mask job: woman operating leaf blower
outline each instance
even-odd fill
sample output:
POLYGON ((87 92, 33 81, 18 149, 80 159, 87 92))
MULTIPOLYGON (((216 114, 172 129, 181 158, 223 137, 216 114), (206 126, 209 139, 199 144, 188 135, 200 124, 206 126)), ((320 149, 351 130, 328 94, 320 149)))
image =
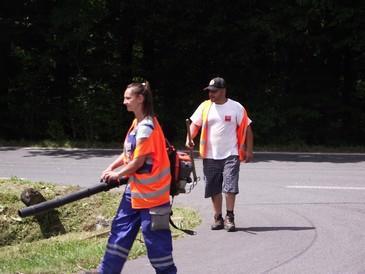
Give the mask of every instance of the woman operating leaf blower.
POLYGON ((99 273, 120 273, 127 259, 130 249, 141 226, 148 253, 148 258, 157 273, 171 274, 177 272, 172 255, 172 239, 169 227, 170 203, 170 184, 171 178, 169 161, 166 149, 164 134, 153 112, 152 93, 148 82, 143 83, 132 83, 128 85, 124 93, 124 104, 129 112, 133 112, 135 117, 125 139, 123 153, 102 172, 101 179, 105 182, 114 182, 125 177, 129 177, 128 183, 119 207, 113 220, 110 234, 104 256, 99 266, 99 273))

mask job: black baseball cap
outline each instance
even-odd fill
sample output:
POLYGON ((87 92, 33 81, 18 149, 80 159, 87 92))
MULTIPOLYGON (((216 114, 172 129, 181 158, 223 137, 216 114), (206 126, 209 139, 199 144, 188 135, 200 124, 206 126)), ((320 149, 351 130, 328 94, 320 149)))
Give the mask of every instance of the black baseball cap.
POLYGON ((208 86, 202 90, 208 91, 212 91, 214 90, 226 88, 225 81, 224 79, 220 77, 215 77, 217 78, 214 78, 210 81, 208 86))

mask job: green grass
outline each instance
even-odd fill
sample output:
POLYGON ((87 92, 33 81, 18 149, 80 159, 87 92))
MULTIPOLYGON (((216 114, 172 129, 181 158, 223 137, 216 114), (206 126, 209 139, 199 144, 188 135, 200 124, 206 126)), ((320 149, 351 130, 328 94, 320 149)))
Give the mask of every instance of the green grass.
MULTIPOLYGON (((24 207, 19 198, 22 191, 26 188, 31 187, 40 191, 48 200, 75 191, 79 187, 71 186, 63 186, 39 182, 22 181, 16 177, 9 180, 0 180, 0 273, 75 273, 81 270, 95 269, 104 253, 109 227, 96 230, 97 219, 101 219, 110 221, 114 215, 121 198, 122 189, 115 191, 104 192, 63 206, 57 209, 57 215, 66 232, 62 234, 57 230, 52 233, 44 233, 47 229, 52 231, 52 226, 55 222, 50 219, 43 223, 43 231, 36 217, 21 218, 17 216, 17 210, 24 207)), ((173 219, 178 225, 191 230, 200 223, 200 218, 194 210, 186 208, 174 208, 173 219)), ((133 259, 146 253, 142 237, 139 233, 128 258, 133 259)), ((172 230, 174 240, 182 236, 183 232, 173 229, 172 230)))
MULTIPOLYGON (((0 248, 0 273, 75 273, 82 270, 96 269, 104 253, 107 238, 105 236, 101 237, 93 237, 92 233, 72 233, 61 236, 53 237, 49 239, 0 248)), ((136 240, 130 253, 129 259, 133 259, 145 254, 146 252, 143 242, 136 240)))
POLYGON ((54 237, 46 240, 42 240, 31 243, 25 243, 14 246, 4 247, 0 249, 0 269, 2 273, 16 273, 14 272, 31 273, 45 272, 56 273, 70 273, 84 268, 89 269, 96 267, 98 261, 102 256, 105 243, 105 238, 84 240, 80 239, 77 233, 72 235, 54 237))

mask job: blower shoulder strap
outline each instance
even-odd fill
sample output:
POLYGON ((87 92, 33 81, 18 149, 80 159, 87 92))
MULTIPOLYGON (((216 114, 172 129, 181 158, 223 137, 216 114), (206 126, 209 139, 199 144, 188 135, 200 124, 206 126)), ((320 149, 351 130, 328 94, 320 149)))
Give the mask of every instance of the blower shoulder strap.
POLYGON ((171 210, 169 218, 169 223, 170 221, 171 226, 178 230, 179 230, 189 235, 195 235, 197 234, 196 231, 191 230, 187 229, 184 229, 177 226, 173 221, 171 217, 173 214, 172 208, 173 200, 172 198, 171 206, 171 210))
POLYGON ((170 218, 169 216, 169 221, 172 227, 174 227, 174 228, 183 232, 189 235, 195 235, 197 234, 196 231, 191 230, 187 229, 184 229, 177 226, 173 221, 171 217, 173 215, 173 211, 171 209, 170 218))

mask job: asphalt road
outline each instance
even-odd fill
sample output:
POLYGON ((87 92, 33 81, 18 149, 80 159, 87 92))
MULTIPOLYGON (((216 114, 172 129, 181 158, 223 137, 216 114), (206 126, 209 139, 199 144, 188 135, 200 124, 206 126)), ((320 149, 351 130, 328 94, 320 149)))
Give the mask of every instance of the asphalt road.
MULTIPOLYGON (((211 231, 209 227, 212 220, 210 200, 202 198, 205 184, 201 181, 191 194, 177 196, 174 203, 178 206, 187 206, 198 210, 204 220, 196 230, 198 234, 174 241, 174 259, 178 268, 178 273, 190 274, 283 273, 365 273, 365 154, 319 154, 297 153, 256 153, 254 163, 241 165, 240 178, 240 193, 237 197, 235 213, 237 232, 211 231)), ((0 177, 8 177, 15 176, 26 179, 84 186, 89 186, 98 182, 100 172, 120 153, 114 150, 58 150, 15 148, 2 147, 0 151, 0 177)), ((136 260, 127 262, 123 273, 129 274, 136 273, 149 274, 154 272, 147 259, 143 257, 136 260)), ((197 173, 202 179, 202 161, 196 160, 197 173)))

